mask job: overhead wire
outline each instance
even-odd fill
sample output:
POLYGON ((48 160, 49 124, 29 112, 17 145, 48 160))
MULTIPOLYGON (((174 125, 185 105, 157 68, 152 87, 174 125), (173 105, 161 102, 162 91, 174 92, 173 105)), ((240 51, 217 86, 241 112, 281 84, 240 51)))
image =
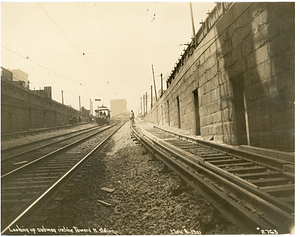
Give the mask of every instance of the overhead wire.
MULTIPOLYGON (((185 46, 188 44, 175 44, 177 45, 160 46, 153 47, 139 48, 134 48, 121 50, 115 50, 109 51, 97 52, 83 53, 86 55, 100 54, 111 53, 127 51, 143 50, 150 49, 161 48, 174 47, 181 46, 185 46)), ((56 57, 60 57, 77 56, 82 56, 81 52, 80 54, 71 54, 53 55, 47 55, 35 56, 31 56, 31 58, 41 58, 56 57)), ((14 58, 2 58, 5 59, 16 59, 14 58)))
POLYGON ((85 55, 85 53, 80 50, 72 41, 64 32, 59 26, 51 17, 42 6, 38 3, 37 3, 40 7, 51 20, 63 34, 70 42, 80 53, 81 54, 83 55, 86 60, 94 69, 101 77, 102 79, 108 83, 109 83, 108 81, 104 79, 104 78, 92 63, 87 58, 85 55))
MULTIPOLYGON (((52 18, 42 6, 38 3, 37 3, 39 6, 43 11, 51 20, 55 25, 69 41, 74 47, 78 50, 79 54, 72 54, 72 57, 73 56, 77 55, 79 56, 83 55, 85 59, 94 69, 101 77, 105 82, 109 83, 101 74, 88 58, 85 56, 87 55, 104 53, 117 52, 127 51, 134 50, 141 50, 154 48, 173 47, 178 46, 182 46, 182 44, 176 45, 165 46, 151 47, 142 48, 130 49, 118 50, 102 52, 87 53, 83 53, 72 41, 65 33, 60 27, 52 18)), ((16 54, 21 57, 26 59, 39 66, 55 74, 68 80, 77 84, 80 84, 81 86, 83 85, 79 83, 56 72, 30 59, 35 57, 26 57, 13 51, 9 49, 4 46, 0 46, 16 54)), ((127 80, 127 81, 136 80, 138 79, 129 79, 131 80, 127 80)), ((62 56, 71 56, 71 55, 59 55, 62 56)), ((46 57, 56 57, 54 56, 43 56, 46 57)))
MULTIPOLYGON (((28 56, 24 56, 6 47, 2 45, 1 46, 1 47, 21 57, 41 67, 42 68, 47 70, 51 72, 56 75, 57 75, 74 83, 78 86, 82 86, 83 87, 91 92, 95 93, 98 91, 94 91, 85 86, 81 83, 73 80, 54 71, 53 70, 46 67, 32 60, 28 56)), ((62 83, 56 83, 57 84, 64 84, 62 83)), ((52 84, 56 84, 54 83, 52 83, 52 84)), ((73 83, 72 85, 74 85, 73 83)))
MULTIPOLYGON (((88 88, 84 86, 85 85, 99 85, 104 83, 86 83, 83 85, 81 84, 83 83, 80 83, 58 73, 32 60, 30 56, 30 59, 28 56, 24 56, 2 45, 1 46, 1 47, 17 55, 22 58, 27 60, 37 65, 42 68, 51 72, 54 74, 59 76, 63 78, 72 82, 74 82, 73 83, 68 85, 74 85, 74 83, 78 86, 79 85, 84 87, 90 91, 92 92, 96 92, 97 91, 93 91, 88 88)), ((119 81, 117 82, 119 83, 131 81, 143 79, 147 78, 149 77, 142 77, 138 78, 131 79, 119 81)), ((40 84, 37 82, 31 81, 32 84, 40 84)), ((52 81, 52 84, 66 84, 64 83, 53 83, 52 81)))
POLYGON ((33 63, 53 73, 61 77, 73 82, 77 84, 79 84, 79 83, 64 76, 44 66, 32 60, 27 56, 27 57, 20 54, 2 45, 1 46, 1 47, 21 57, 28 60, 33 63))
MULTIPOLYGON (((141 78, 137 78, 125 80, 118 80, 118 83, 126 82, 131 81, 139 80, 148 78, 150 77, 139 77, 141 78)), ((96 84, 92 83, 88 83, 85 85, 92 85, 90 84, 94 85, 103 84, 101 83, 94 83, 96 84)), ((112 84, 116 82, 110 82, 112 84)))
POLYGON ((118 52, 129 51, 140 50, 144 50, 151 49, 160 48, 173 47, 182 46, 182 44, 178 44, 174 45, 160 46, 152 47, 136 48, 129 49, 117 50, 107 51, 101 52, 87 53, 85 53, 89 55, 94 54, 110 53, 118 52))
POLYGON ((46 11, 40 4, 41 3, 37 3, 44 12, 51 20, 56 26, 64 35, 77 50, 82 53, 80 50, 70 39, 63 31, 59 26, 51 17, 46 11))

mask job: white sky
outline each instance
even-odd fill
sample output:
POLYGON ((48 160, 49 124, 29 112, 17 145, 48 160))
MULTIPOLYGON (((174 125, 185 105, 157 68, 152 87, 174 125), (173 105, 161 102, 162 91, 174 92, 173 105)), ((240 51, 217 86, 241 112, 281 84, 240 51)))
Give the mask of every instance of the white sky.
MULTIPOLYGON (((81 3, 77 2, 57 3, 42 2, 36 3, 8 3, 1 3, 1 66, 10 69, 19 69, 29 74, 30 89, 37 89, 52 85, 52 98, 59 102, 63 101, 61 91, 64 90, 64 103, 79 110, 79 95, 81 99, 81 105, 87 109, 91 108, 88 100, 93 99, 94 108, 102 103, 108 106, 111 99, 126 99, 128 111, 132 109, 137 113, 140 106, 140 98, 147 92, 150 96, 150 87, 153 83, 151 64, 154 67, 157 91, 160 87, 160 73, 165 77, 172 69, 185 46, 179 46, 191 41, 192 28, 189 2, 130 2, 101 2, 81 3), (95 98, 100 98, 102 102, 94 102, 95 98)), ((192 2, 196 33, 200 26, 199 22, 206 19, 208 10, 212 10, 215 5, 213 2, 192 2)))

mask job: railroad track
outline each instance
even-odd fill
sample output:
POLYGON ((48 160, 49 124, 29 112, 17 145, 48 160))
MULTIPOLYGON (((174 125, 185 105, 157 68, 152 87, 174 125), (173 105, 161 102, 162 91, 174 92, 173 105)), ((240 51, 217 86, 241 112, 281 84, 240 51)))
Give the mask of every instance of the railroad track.
POLYGON ((84 122, 80 124, 68 125, 66 125, 54 127, 46 128, 32 129, 28 129, 30 130, 20 132, 5 134, 1 135, 1 140, 7 140, 16 138, 21 137, 25 137, 29 135, 39 134, 42 133, 58 130, 63 129, 67 129, 82 125, 86 124, 88 123, 84 122))
POLYGON ((1 150, 1 171, 2 175, 7 173, 30 162, 43 155, 45 155, 71 143, 75 141, 85 137, 92 136, 97 133, 110 127, 105 127, 101 128, 98 126, 93 127, 68 133, 62 134, 58 136, 54 136, 44 139, 36 141, 7 148, 1 150))
POLYGON ((1 155, 2 159, 1 160, 7 159, 7 157, 13 156, 20 153, 24 151, 26 152, 29 150, 40 147, 40 146, 50 144, 55 140, 63 139, 63 137, 71 137, 77 134, 83 133, 86 132, 91 131, 94 129, 99 128, 99 126, 94 126, 86 128, 69 132, 63 133, 59 135, 56 135, 45 138, 30 142, 21 144, 13 144, 13 146, 1 148, 1 155))
POLYGON ((96 134, 88 136, 59 149, 60 150, 44 156, 43 156, 27 164, 1 176, 2 185, 1 190, 2 195, 1 202, 1 234, 13 234, 10 228, 16 223, 25 223, 47 203, 68 181, 80 168, 92 154, 108 140, 122 125, 120 126, 112 126, 108 129, 102 130, 97 137, 96 134))
MULTIPOLYGON (((281 234, 290 233, 294 225, 294 180, 293 176, 287 175, 282 171, 282 167, 286 162, 279 160, 252 154, 234 149, 221 147, 204 141, 197 144, 189 141, 180 139, 157 128, 151 128, 145 129, 137 125, 131 129, 135 137, 149 150, 170 169, 174 171, 187 183, 195 189, 214 206, 215 217, 220 217, 220 213, 225 217, 245 234, 270 233, 277 233, 281 234)), ((202 223, 203 229, 211 223, 202 223)))

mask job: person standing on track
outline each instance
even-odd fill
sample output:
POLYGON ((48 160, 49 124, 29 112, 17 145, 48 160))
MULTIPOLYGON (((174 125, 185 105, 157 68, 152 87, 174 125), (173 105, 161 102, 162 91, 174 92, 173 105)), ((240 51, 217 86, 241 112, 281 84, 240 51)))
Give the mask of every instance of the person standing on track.
POLYGON ((131 110, 130 117, 131 126, 134 126, 134 116, 135 118, 133 110, 131 110))

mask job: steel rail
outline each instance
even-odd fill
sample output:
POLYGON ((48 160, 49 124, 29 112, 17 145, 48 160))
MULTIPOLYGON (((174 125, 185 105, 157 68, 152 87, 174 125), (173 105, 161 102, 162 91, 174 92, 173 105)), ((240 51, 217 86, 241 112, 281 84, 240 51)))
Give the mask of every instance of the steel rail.
POLYGON ((2 157, 1 162, 3 162, 16 157, 19 156, 24 155, 31 152, 56 144, 73 138, 95 130, 99 129, 99 127, 94 128, 94 126, 92 129, 81 131, 72 132, 67 134, 60 135, 56 137, 53 137, 42 140, 36 141, 32 143, 20 145, 20 146, 9 148, 12 149, 16 149, 21 147, 22 146, 30 145, 49 140, 54 139, 72 134, 77 133, 77 134, 67 138, 57 141, 44 145, 34 148, 6 157, 2 157))
POLYGON ((150 150, 168 166, 177 173, 203 196, 205 197, 225 216, 234 224, 245 233, 252 233, 258 233, 257 228, 272 228, 277 227, 268 221, 253 215, 251 211, 245 210, 245 208, 234 202, 233 203, 231 198, 225 195, 207 182, 200 174, 201 174, 223 183, 228 187, 232 188, 243 197, 248 199, 252 202, 262 205, 267 209, 270 210, 284 219, 288 221, 281 231, 286 232, 290 231, 293 223, 293 216, 261 198, 215 173, 205 167, 200 165, 196 161, 189 160, 175 151, 171 151, 167 148, 160 144, 160 140, 148 132, 139 130, 138 131, 136 126, 135 129, 132 129, 134 135, 150 150), (201 188, 197 187, 196 182, 200 183, 201 188), (231 210, 228 214, 227 210, 231 210))
POLYGON ((43 160, 61 152, 74 146, 88 139, 93 136, 97 135, 97 134, 102 132, 116 125, 112 125, 94 133, 83 138, 65 146, 58 149, 47 154, 32 161, 9 172, 2 175, 1 176, 1 180, 8 177, 12 174, 14 174, 20 170, 36 164, 42 160, 43 160))
POLYGON ((63 136, 70 135, 75 133, 82 132, 87 130, 91 130, 96 128, 97 127, 99 128, 99 126, 93 126, 93 127, 86 128, 78 131, 74 131, 66 133, 56 136, 47 138, 32 142, 28 143, 22 144, 15 146, 1 149, 1 152, 8 152, 8 151, 24 147, 29 145, 33 145, 37 143, 44 142, 50 140, 54 138, 58 138, 63 136))
POLYGON ((196 138, 184 135, 174 132, 169 131, 162 128, 154 125, 153 127, 173 135, 178 138, 184 140, 190 141, 194 143, 202 145, 231 154, 237 156, 242 156, 249 159, 257 162, 261 162, 263 164, 270 164, 274 167, 277 168, 282 169, 283 165, 290 164, 291 164, 291 162, 277 158, 273 158, 268 156, 263 155, 247 151, 243 151, 229 146, 223 146, 219 144, 210 142, 208 141, 197 139, 196 138))
MULTIPOLYGON (((243 188, 249 191, 263 199, 271 203, 285 211, 289 213, 293 213, 295 208, 291 205, 276 199, 271 195, 263 191, 256 186, 230 173, 226 172, 222 169, 218 167, 211 164, 200 157, 196 157, 195 158, 196 163, 219 175, 233 183, 234 183, 243 188), (198 159, 197 161, 196 158, 198 159)), ((182 159, 185 159, 187 163, 189 160, 182 157, 194 157, 194 155, 191 154, 185 151, 183 151, 174 146, 171 145, 164 141, 160 141, 160 145, 164 146, 167 149, 171 151, 176 151, 176 153, 181 155, 182 159)), ((240 158, 239 156, 235 156, 236 158, 240 158)), ((230 155, 232 154, 228 153, 226 154, 230 155)), ((244 157, 240 157, 243 158, 244 160, 244 157)))
POLYGON ((124 125, 122 124, 114 131, 105 138, 102 142, 97 145, 87 154, 70 169, 63 175, 60 177, 50 185, 51 186, 44 189, 41 193, 37 195, 37 198, 36 198, 30 202, 26 208, 19 213, 16 214, 12 221, 11 221, 5 226, 1 232, 1 234, 4 234, 12 225, 34 212, 35 212, 43 206, 54 195, 55 195, 60 188, 73 176, 79 170, 89 157, 105 143, 124 125))
POLYGON ((30 129, 26 131, 23 131, 14 133, 10 133, 1 135, 1 139, 7 139, 11 137, 20 136, 24 136, 37 133, 37 134, 40 133, 53 130, 67 129, 73 127, 80 125, 87 124, 87 122, 84 122, 80 124, 70 125, 66 125, 55 127, 46 128, 30 129))
MULTIPOLYGON (((184 141, 195 143, 198 145, 203 146, 210 149, 220 151, 224 153, 223 155, 230 156, 234 157, 234 158, 243 160, 267 167, 276 171, 280 175, 289 179, 293 182, 294 176, 286 174, 282 170, 283 164, 290 164, 290 162, 281 160, 277 158, 268 157, 245 151, 243 151, 233 148, 197 139, 163 129, 156 126, 152 126, 155 128, 170 134, 174 135, 181 140, 186 140, 184 141)), ((269 190, 262 187, 259 187, 233 174, 222 169, 215 165, 210 164, 210 162, 205 159, 200 156, 196 156, 190 153, 183 150, 179 149, 175 146, 165 141, 158 141, 165 146, 167 146, 169 150, 175 150, 185 156, 190 157, 195 157, 196 162, 212 171, 217 173, 223 177, 233 182, 264 199, 286 211, 294 215, 294 205, 292 205, 287 202, 275 197, 267 192, 269 190)), ((213 154, 212 157, 217 155, 213 154)), ((286 187, 290 189, 292 185, 290 187, 286 187)))
POLYGON ((186 172, 184 167, 180 164, 176 162, 172 161, 172 157, 162 151, 157 148, 154 148, 151 140, 147 140, 144 136, 140 136, 133 132, 135 136, 141 143, 144 146, 151 152, 152 152, 154 156, 160 160, 172 170, 176 173, 202 196, 206 199, 210 201, 213 206, 217 209, 225 216, 236 226, 243 232, 248 234, 253 233, 251 229, 247 226, 241 218, 237 218, 229 211, 224 207, 216 197, 219 195, 219 199, 222 196, 219 191, 218 191, 210 185, 209 186, 204 182, 200 180, 199 177, 194 177, 190 174, 189 176, 190 171, 186 172), (194 178, 199 179, 200 183, 200 185, 195 182, 194 178), (208 192, 211 188, 213 191, 208 192))

